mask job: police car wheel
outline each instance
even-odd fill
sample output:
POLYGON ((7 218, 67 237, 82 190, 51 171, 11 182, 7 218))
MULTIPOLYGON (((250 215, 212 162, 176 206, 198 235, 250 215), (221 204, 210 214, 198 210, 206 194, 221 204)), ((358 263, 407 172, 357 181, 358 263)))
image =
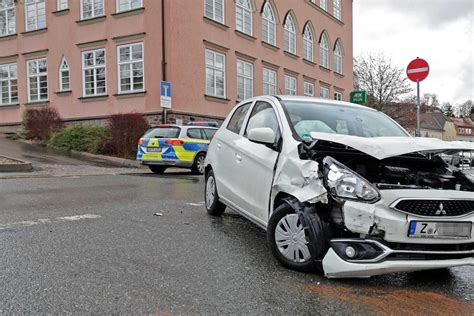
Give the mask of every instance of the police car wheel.
POLYGON ((204 174, 205 168, 205 159, 206 155, 203 153, 199 153, 195 158, 194 163, 192 167, 192 173, 195 174, 204 174))
POLYGON ((149 169, 154 173, 157 174, 161 174, 168 168, 165 166, 155 166, 157 165, 153 166, 154 165, 150 166, 149 165, 149 169))
POLYGON ((209 215, 216 216, 221 216, 224 212, 226 207, 223 203, 219 201, 218 195, 217 188, 214 175, 213 170, 211 170, 206 174, 205 195, 205 203, 206 209, 209 215))

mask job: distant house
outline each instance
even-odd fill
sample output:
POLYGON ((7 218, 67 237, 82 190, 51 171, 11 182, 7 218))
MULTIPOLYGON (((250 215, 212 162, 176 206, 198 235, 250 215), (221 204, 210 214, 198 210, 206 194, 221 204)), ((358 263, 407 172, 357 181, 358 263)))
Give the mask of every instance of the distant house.
POLYGON ((457 136, 456 139, 458 140, 465 141, 474 142, 474 122, 469 118, 452 118, 453 124, 454 124, 457 136))
POLYGON ((457 139, 457 135, 455 126, 451 119, 446 116, 441 112, 431 112, 429 113, 422 113, 420 116, 420 131, 422 137, 427 137, 436 138, 448 141, 452 141, 457 139))

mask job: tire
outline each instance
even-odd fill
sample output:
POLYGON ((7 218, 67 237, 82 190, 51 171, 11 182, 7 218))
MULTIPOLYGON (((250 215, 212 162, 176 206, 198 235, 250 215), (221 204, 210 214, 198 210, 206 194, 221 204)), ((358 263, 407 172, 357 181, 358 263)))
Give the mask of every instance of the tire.
POLYGON ((218 193, 214 174, 212 169, 206 174, 205 181, 205 203, 206 209, 208 214, 214 216, 221 216, 224 212, 226 208, 225 204, 219 201, 218 193))
POLYGON ((150 165, 149 168, 152 172, 156 174, 160 174, 164 173, 164 172, 167 168, 166 166, 152 165, 150 165))
POLYGON ((205 169, 205 165, 204 164, 206 155, 204 153, 201 153, 197 154, 194 160, 193 166, 192 166, 191 170, 193 174, 201 175, 204 174, 205 169))
POLYGON ((314 247, 310 244, 310 240, 307 229, 305 229, 303 223, 301 223, 299 215, 295 213, 294 209, 286 203, 284 203, 276 208, 268 223, 267 232, 267 239, 271 249, 272 253, 282 265, 293 270, 304 272, 320 272, 320 263, 314 253, 314 247))

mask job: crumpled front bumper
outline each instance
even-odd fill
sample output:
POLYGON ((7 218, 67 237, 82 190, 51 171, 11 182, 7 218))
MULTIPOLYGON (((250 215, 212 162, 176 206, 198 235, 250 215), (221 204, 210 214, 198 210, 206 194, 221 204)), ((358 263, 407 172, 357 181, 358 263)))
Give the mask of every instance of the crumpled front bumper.
POLYGON ((474 222, 474 212, 463 216, 453 217, 438 216, 434 217, 423 217, 398 211, 391 207, 397 200, 414 198, 419 199, 472 199, 472 192, 468 192, 444 190, 386 190, 381 192, 382 198, 377 203, 371 204, 352 201, 347 201, 342 208, 345 227, 354 234, 359 234, 360 238, 332 240, 330 249, 323 260, 323 268, 326 276, 331 278, 342 277, 367 277, 389 273, 425 270, 470 265, 474 265, 474 250, 472 246, 474 242, 474 233, 470 232, 472 237, 463 239, 444 238, 440 239, 424 238, 412 238, 408 236, 410 221, 439 221, 474 222), (379 253, 369 260, 349 260, 342 251, 335 246, 344 242, 358 244, 374 245, 379 253))
POLYGON ((411 260, 384 261, 376 263, 355 263, 346 261, 337 255, 333 249, 331 248, 323 259, 323 267, 326 278, 366 278, 377 275, 401 272, 409 272, 425 270, 445 268, 469 265, 474 266, 474 257, 470 257, 459 259, 437 260, 419 260, 415 261, 411 260))

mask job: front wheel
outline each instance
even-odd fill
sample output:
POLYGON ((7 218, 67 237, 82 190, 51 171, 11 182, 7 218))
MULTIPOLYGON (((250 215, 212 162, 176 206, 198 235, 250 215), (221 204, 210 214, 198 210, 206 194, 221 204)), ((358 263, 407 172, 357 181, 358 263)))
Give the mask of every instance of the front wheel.
POLYGON ((283 204, 276 208, 268 223, 267 234, 267 239, 270 245, 272 253, 283 266, 297 271, 308 272, 318 271, 319 264, 316 260, 315 256, 312 252, 312 248, 310 244, 310 239, 303 224, 300 219, 299 215, 295 213, 294 209, 286 203, 283 204))
POLYGON ((212 169, 206 174, 205 197, 205 203, 206 209, 209 215, 216 216, 220 216, 224 213, 226 206, 221 202, 219 200, 216 183, 214 174, 212 169))

